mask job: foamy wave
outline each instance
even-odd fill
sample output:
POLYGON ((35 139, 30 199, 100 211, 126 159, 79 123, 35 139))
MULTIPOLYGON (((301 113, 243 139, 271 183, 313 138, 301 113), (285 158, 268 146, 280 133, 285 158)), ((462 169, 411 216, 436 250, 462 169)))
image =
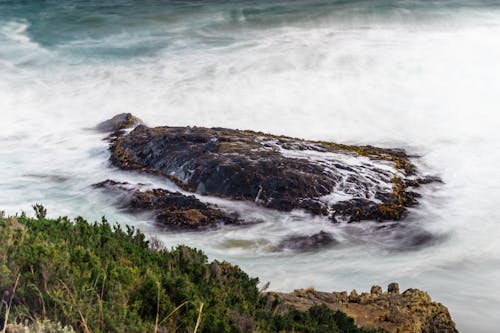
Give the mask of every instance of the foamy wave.
POLYGON ((39 44, 32 40, 28 32, 29 27, 30 29, 30 24, 26 21, 12 21, 7 23, 0 29, 1 33, 9 39, 16 42, 21 44, 26 47, 31 47, 36 48, 40 47, 39 44))

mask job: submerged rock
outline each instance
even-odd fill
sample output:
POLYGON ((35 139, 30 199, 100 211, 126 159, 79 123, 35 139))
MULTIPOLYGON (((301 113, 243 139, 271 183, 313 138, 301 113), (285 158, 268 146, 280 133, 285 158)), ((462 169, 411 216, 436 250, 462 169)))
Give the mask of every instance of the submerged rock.
POLYGON ((334 238, 332 234, 324 231, 319 231, 321 232, 311 235, 297 235, 291 236, 281 241, 278 247, 279 250, 289 249, 292 250, 308 251, 317 249, 336 244, 338 241, 334 238))
POLYGON ((141 124, 129 133, 122 133, 111 142, 111 163, 122 169, 152 173, 169 178, 184 190, 236 200, 253 201, 266 207, 284 211, 303 209, 315 215, 327 215, 334 221, 387 220, 399 220, 405 216, 406 208, 416 204, 417 194, 408 190, 409 186, 416 186, 421 184, 415 176, 416 171, 405 152, 400 150, 378 148, 369 146, 350 146, 326 142, 310 141, 249 131, 220 128, 185 127, 164 127, 150 128, 141 124))
POLYGON ((152 212, 157 222, 162 226, 172 228, 194 229, 205 227, 215 227, 222 224, 233 224, 242 223, 236 214, 230 214, 223 211, 214 205, 202 202, 194 196, 187 196, 179 192, 173 192, 162 189, 157 189, 141 190, 142 184, 134 186, 128 183, 118 182, 112 180, 108 180, 94 185, 95 188, 100 188, 112 191, 120 196, 120 206, 132 212, 152 212))
POLYGON ((448 310, 444 305, 432 301, 430 297, 426 292, 415 289, 408 289, 400 295, 397 283, 391 283, 388 288, 388 292, 382 292, 378 286, 370 293, 363 293, 359 295, 354 291, 346 298, 346 292, 319 292, 312 289, 302 290, 296 290, 290 294, 278 293, 279 298, 283 300, 285 304, 304 311, 317 304, 324 304, 334 310, 339 310, 344 312, 355 320, 356 325, 366 329, 382 329, 391 333, 405 332, 410 333, 454 333, 458 332, 448 310))

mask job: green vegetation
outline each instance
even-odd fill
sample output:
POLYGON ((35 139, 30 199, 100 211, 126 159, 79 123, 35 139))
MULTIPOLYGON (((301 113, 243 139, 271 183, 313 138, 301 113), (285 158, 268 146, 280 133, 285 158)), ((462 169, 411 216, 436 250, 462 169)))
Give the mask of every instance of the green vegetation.
POLYGON ((67 218, 47 219, 43 206, 35 205, 36 218, 0 216, 0 293, 2 300, 0 307, 0 333, 7 323, 11 332, 46 332, 52 326, 56 332, 119 332, 297 332, 365 332, 355 327, 353 320, 340 312, 334 312, 323 306, 315 306, 305 313, 282 305, 278 298, 261 293, 257 288, 258 280, 251 278, 239 268, 226 262, 209 262, 201 251, 182 246, 170 250, 164 249, 158 241, 148 241, 144 234, 130 227, 124 229, 110 224, 104 219, 99 223, 89 223, 80 217, 72 221, 67 218), (19 323, 30 326, 32 330, 19 328, 19 323))

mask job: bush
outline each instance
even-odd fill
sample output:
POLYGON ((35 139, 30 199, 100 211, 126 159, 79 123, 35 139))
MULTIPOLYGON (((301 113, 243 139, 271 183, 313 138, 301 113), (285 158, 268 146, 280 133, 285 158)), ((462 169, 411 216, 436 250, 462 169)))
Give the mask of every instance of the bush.
POLYGON ((116 225, 112 226, 104 219, 99 223, 89 223, 80 217, 71 222, 68 218, 46 219, 46 212, 43 206, 36 205, 37 218, 0 218, 0 292, 2 296, 2 305, 0 309, 0 328, 7 322, 30 322, 32 327, 53 327, 52 332, 71 332, 73 327, 76 332, 193 332, 200 317, 198 332, 275 332, 279 331, 296 332, 360 332, 344 314, 332 311, 324 307, 313 307, 307 313, 291 309, 288 313, 279 315, 272 312, 280 302, 276 301, 269 310, 266 297, 257 290, 258 279, 251 278, 238 267, 225 262, 214 261, 210 263, 201 251, 183 246, 166 250, 155 241, 152 249, 145 235, 131 227, 122 228, 116 225))

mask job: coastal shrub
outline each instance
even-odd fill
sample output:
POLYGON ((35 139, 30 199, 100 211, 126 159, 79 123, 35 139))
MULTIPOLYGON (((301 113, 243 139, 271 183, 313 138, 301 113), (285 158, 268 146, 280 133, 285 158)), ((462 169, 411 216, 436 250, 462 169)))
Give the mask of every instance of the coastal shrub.
POLYGON ((42 219, 46 217, 47 210, 46 209, 43 205, 38 204, 32 205, 35 212, 35 216, 39 219, 42 219))
POLYGON ((32 324, 57 325, 54 331, 96 332, 195 332, 266 332, 364 332, 355 327, 352 320, 341 313, 332 311, 325 307, 313 307, 304 313, 294 309, 283 312, 276 311, 280 301, 275 299, 269 307, 268 297, 257 289, 258 279, 250 277, 237 266, 218 261, 209 262, 203 252, 184 246, 166 249, 155 240, 152 245, 143 233, 131 227, 122 227, 108 223, 104 218, 98 223, 89 223, 80 217, 73 220, 63 217, 56 219, 47 219, 44 206, 35 205, 36 218, 18 217, 0 217, 0 294, 2 298, 0 309, 0 332, 6 323, 27 322, 32 324))

